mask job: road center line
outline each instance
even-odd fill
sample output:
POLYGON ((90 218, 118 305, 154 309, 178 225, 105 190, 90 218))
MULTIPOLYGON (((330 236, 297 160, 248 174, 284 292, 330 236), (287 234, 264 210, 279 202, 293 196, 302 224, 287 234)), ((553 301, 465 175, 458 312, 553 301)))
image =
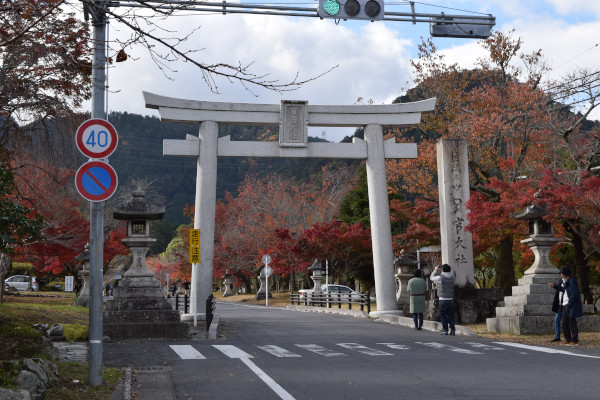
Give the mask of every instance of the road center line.
POLYGON ((290 394, 271 378, 265 373, 248 358, 240 358, 240 360, 246 364, 249 368, 283 400, 295 400, 293 396, 290 394))
POLYGON ((562 354, 581 357, 587 358, 591 358, 600 359, 600 357, 582 354, 575 353, 563 350, 554 349, 537 346, 534 346, 517 343, 507 342, 493 342, 496 344, 520 348, 529 350, 542 352, 554 354, 562 354))

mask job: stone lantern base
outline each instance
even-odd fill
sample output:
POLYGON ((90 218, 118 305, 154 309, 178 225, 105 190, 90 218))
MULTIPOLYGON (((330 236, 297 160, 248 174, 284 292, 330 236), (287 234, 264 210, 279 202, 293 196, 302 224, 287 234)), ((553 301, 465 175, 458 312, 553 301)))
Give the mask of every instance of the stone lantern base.
POLYGON ((103 324, 104 334, 115 340, 138 338, 186 338, 189 334, 189 324, 180 321, 180 314, 178 310, 173 310, 171 304, 162 296, 160 284, 154 277, 129 277, 125 276, 114 290, 113 300, 106 301, 106 310, 103 316, 103 324))
MULTIPOLYGON (((486 319, 487 329, 491 332, 506 332, 516 334, 553 334, 555 330, 554 326, 555 314, 552 310, 552 306, 555 290, 548 286, 547 282, 557 283, 561 278, 559 273, 553 274, 540 274, 526 275, 518 281, 519 286, 512 286, 512 295, 504 297, 504 307, 496 307, 496 317, 486 319)), ((600 331, 600 318, 593 316, 584 316, 577 319, 579 331, 600 331)), ((594 309, 593 305, 583 305, 583 313, 593 313, 594 309)))

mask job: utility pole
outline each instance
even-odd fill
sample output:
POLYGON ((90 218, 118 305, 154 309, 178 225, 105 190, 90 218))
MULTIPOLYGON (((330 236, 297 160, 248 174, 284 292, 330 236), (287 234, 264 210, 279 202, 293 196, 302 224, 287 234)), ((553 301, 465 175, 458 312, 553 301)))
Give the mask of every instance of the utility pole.
MULTIPOLYGON (((102 382, 102 340, 103 336, 102 325, 103 253, 104 223, 104 201, 98 202, 90 201, 90 291, 89 314, 89 374, 88 378, 90 386, 100 386, 102 382)), ((92 103, 91 118, 105 119, 106 113, 104 106, 105 100, 106 55, 105 51, 106 43, 106 17, 105 12, 107 4, 102 0, 95 0, 95 7, 86 7, 86 15, 91 13, 93 30, 92 42, 93 48, 92 71, 92 103)))

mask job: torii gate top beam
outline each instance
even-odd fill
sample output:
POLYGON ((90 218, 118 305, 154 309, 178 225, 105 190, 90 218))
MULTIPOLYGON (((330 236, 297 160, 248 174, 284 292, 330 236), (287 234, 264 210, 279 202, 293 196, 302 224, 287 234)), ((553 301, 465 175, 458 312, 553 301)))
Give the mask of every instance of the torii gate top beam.
MULTIPOLYGON (((214 121, 218 123, 269 126, 279 125, 281 106, 276 104, 226 103, 189 100, 166 97, 143 91, 146 107, 159 110, 162 121, 189 123, 198 123, 204 121, 214 121)), ((308 126, 362 127, 371 124, 376 124, 388 127, 398 127, 413 126, 419 124, 421 119, 421 114, 433 111, 437 99, 434 98, 422 101, 387 105, 351 105, 347 106, 331 105, 308 105, 308 126)))

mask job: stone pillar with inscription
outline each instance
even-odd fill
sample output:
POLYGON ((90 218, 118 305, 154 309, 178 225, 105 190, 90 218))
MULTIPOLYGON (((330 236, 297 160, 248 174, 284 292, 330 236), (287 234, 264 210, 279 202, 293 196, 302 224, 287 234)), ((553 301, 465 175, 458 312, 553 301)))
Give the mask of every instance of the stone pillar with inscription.
POLYGON ((470 197, 469 187, 468 166, 467 141, 463 139, 443 139, 437 142, 437 158, 439 193, 440 223, 442 255, 442 263, 450 264, 455 274, 455 282, 458 287, 474 287, 474 271, 473 258, 472 235, 464 229, 468 224, 468 214, 465 206, 470 197))

